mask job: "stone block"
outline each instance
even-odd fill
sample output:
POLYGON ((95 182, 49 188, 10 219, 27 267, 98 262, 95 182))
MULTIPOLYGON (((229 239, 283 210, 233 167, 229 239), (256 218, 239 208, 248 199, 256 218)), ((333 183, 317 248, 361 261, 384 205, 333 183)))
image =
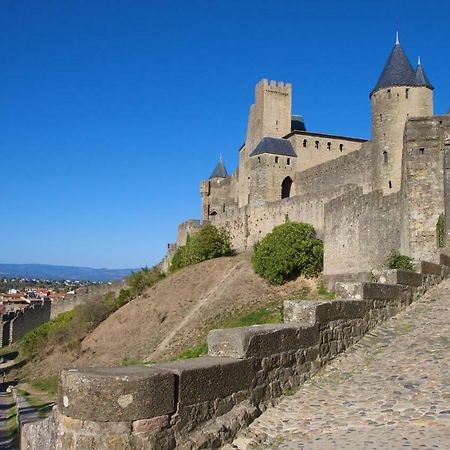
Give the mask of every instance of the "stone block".
POLYGON ((125 422, 154 417, 172 413, 175 409, 175 377, 172 372, 153 367, 142 366, 121 368, 100 368, 66 369, 62 370, 59 378, 58 408, 61 413, 72 418, 102 422, 125 422))
POLYGON ((440 276, 442 272, 442 269, 440 265, 425 261, 420 261, 418 265, 418 271, 423 274, 426 275, 438 275, 440 276))
POLYGON ((404 286, 395 284, 367 283, 336 283, 336 299, 365 299, 369 300, 382 299, 397 299, 405 293, 408 294, 408 291, 412 295, 411 290, 408 286, 404 286))
POLYGON ((293 322, 306 323, 311 325, 318 324, 323 324, 333 320, 363 318, 367 310, 367 303, 363 300, 357 300, 349 299, 347 300, 319 301, 310 301, 306 300, 297 302, 291 301, 285 301, 284 305, 285 317, 285 322, 293 322))
POLYGON ((419 273, 414 272, 410 272, 398 270, 386 270, 381 272, 379 276, 377 281, 382 284, 397 284, 417 287, 423 285, 423 275, 419 273))
POLYGON ((157 367, 171 372, 176 375, 178 382, 178 401, 181 406, 191 405, 226 397, 234 393, 248 389, 251 387, 254 374, 253 361, 249 359, 238 360, 229 358, 202 357, 158 364, 157 367))
POLYGON ((275 324, 273 325, 256 325, 252 326, 227 329, 212 330, 208 335, 208 346, 210 355, 234 358, 262 358, 281 353, 307 348, 317 344, 319 337, 317 326, 297 324, 275 324))
POLYGON ((445 254, 440 254, 440 265, 443 265, 449 267, 450 265, 450 256, 445 254))
POLYGON ((152 417, 154 418, 143 419, 137 420, 132 423, 132 427, 133 431, 137 433, 150 431, 154 430, 158 430, 165 427, 169 424, 169 415, 162 415, 164 416, 152 417))

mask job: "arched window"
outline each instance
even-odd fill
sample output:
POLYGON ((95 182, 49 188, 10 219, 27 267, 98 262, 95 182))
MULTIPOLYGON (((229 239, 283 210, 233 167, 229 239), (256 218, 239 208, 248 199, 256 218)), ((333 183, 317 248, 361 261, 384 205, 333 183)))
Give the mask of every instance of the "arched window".
POLYGON ((288 176, 283 181, 281 187, 281 197, 282 199, 290 197, 291 193, 291 188, 293 183, 292 179, 288 176))
POLYGON ((330 150, 331 150, 331 142, 328 142, 327 145, 327 149, 330 150))
POLYGON ((383 162, 386 163, 388 162, 388 153, 389 152, 385 151, 383 153, 383 162))
POLYGON ((304 139, 303 142, 303 147, 306 148, 307 146, 307 139, 304 139))
POLYGON ((315 148, 318 149, 319 147, 319 141, 317 141, 319 140, 315 141, 315 148))
POLYGON ((343 144, 340 144, 339 147, 339 149, 342 153, 343 149, 343 144))
POLYGON ((287 165, 290 165, 290 158, 287 158, 287 165))

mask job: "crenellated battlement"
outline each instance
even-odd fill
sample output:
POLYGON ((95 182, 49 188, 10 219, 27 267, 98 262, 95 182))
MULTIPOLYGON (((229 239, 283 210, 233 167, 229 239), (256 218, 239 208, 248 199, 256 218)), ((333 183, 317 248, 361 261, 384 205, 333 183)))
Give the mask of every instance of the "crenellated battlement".
POLYGON ((264 91, 286 95, 291 95, 292 89, 292 84, 274 80, 263 79, 256 85, 256 90, 263 89, 264 91))

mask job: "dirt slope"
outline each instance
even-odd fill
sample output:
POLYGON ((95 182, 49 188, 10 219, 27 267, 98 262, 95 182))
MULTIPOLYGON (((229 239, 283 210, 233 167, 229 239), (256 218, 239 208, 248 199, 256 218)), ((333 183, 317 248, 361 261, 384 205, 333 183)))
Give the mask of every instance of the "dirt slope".
POLYGON ((209 325, 222 315, 227 315, 239 309, 249 309, 259 304, 263 305, 271 299, 290 295, 300 287, 298 282, 275 288, 269 285, 253 272, 248 256, 241 255, 235 257, 221 258, 205 262, 191 267, 169 276, 138 298, 121 308, 96 328, 82 343, 83 354, 80 361, 89 364, 116 364, 126 358, 158 360, 174 356, 196 344, 206 336, 209 325))

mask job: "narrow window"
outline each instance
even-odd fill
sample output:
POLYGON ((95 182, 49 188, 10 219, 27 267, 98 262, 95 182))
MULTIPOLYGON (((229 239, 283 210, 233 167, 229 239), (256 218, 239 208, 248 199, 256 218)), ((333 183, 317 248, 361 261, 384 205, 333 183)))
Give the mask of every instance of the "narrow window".
POLYGON ((392 187, 392 183, 393 182, 389 181, 389 186, 390 190, 392 187))
POLYGON ((388 88, 387 93, 388 99, 392 98, 391 97, 391 90, 389 89, 388 88))
POLYGON ((261 161, 261 158, 259 156, 258 158, 258 163, 262 162, 261 161))
POLYGON ((278 163, 278 156, 276 156, 275 159, 275 163, 278 163))
POLYGON ((307 146, 307 139, 304 139, 303 142, 303 147, 306 148, 307 146))
POLYGON ((222 207, 223 211, 224 213, 226 209, 226 206, 227 205, 223 204, 223 209, 222 207))
POLYGON ((328 142, 327 145, 327 149, 330 150, 331 150, 331 142, 328 142))
POLYGON ((422 154, 423 156, 425 149, 424 148, 420 148, 419 150, 420 154, 422 154))
POLYGON ((279 122, 277 121, 279 120, 276 120, 276 124, 277 126, 279 122))
POLYGON ((380 115, 380 122, 384 121, 383 120, 383 117, 381 113, 380 115))
POLYGON ((388 162, 388 153, 389 152, 385 151, 383 153, 383 162, 386 163, 388 162))
POLYGON ((409 90, 410 89, 406 88, 405 93, 405 98, 408 99, 409 97, 409 90))
POLYGON ((287 158, 287 165, 290 165, 290 158, 287 158))
POLYGON ((339 147, 340 151, 343 152, 343 144, 340 144, 339 147))
POLYGON ((315 148, 318 149, 319 149, 319 141, 315 141, 315 148))

